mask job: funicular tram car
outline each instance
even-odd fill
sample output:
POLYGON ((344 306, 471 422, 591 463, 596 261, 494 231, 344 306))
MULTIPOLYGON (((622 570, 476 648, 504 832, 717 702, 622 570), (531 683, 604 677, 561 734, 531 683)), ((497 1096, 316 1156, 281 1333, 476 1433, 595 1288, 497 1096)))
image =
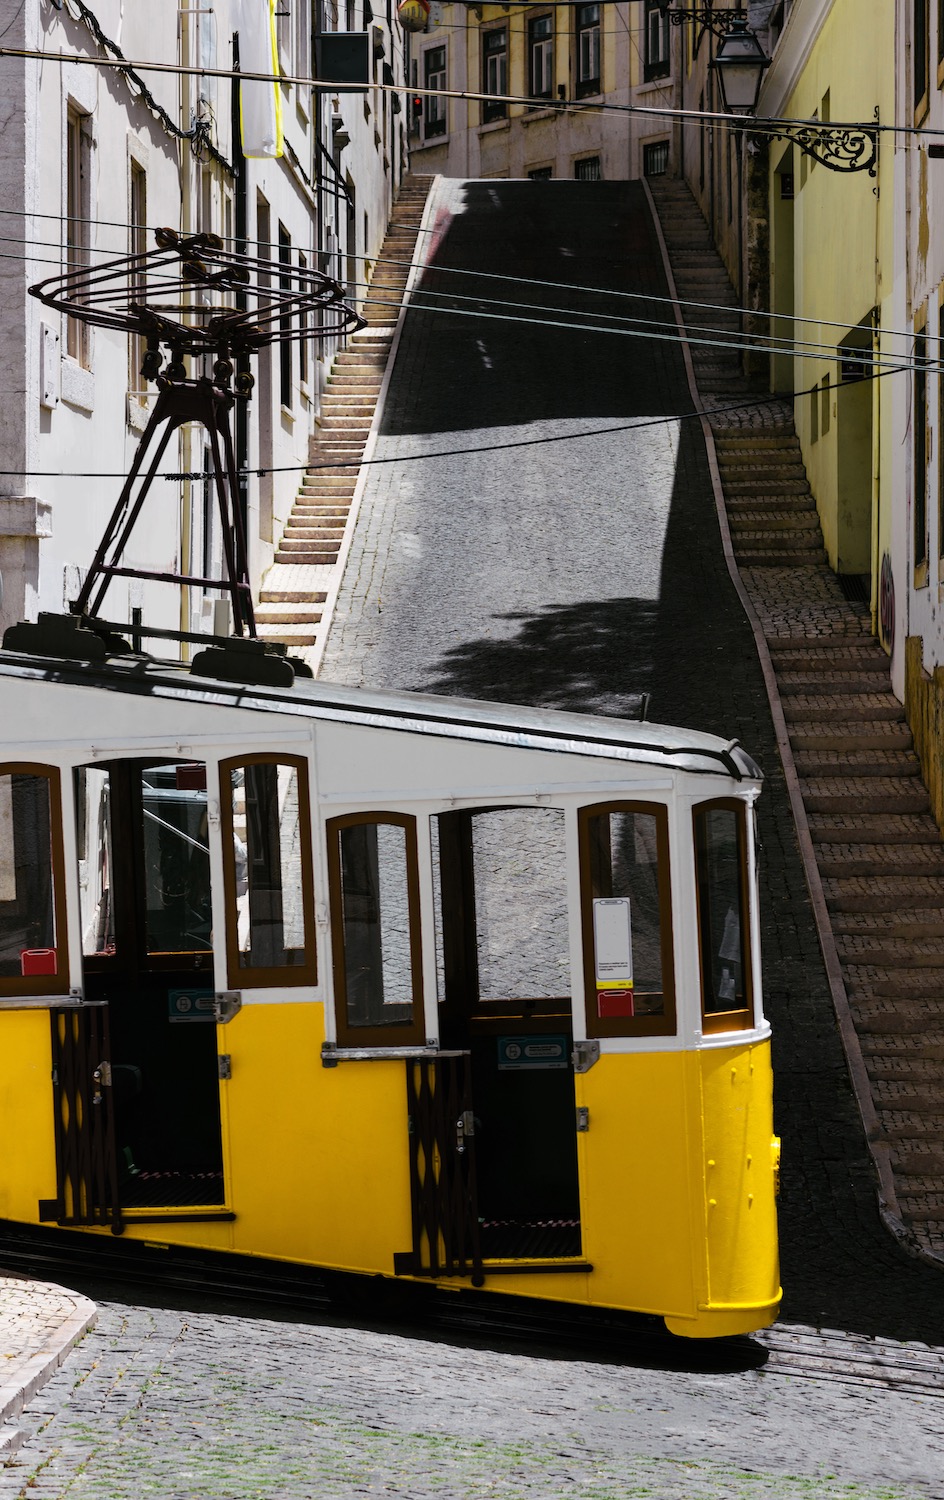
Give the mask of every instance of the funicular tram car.
POLYGON ((779 1304, 769 1030, 761 1006, 753 814, 761 773, 737 743, 656 725, 405 694, 356 691, 299 678, 286 689, 221 681, 134 654, 91 663, 2 651, 0 669, 0 1218, 378 1274, 659 1314, 674 1333, 700 1338, 752 1330, 773 1321, 779 1304))

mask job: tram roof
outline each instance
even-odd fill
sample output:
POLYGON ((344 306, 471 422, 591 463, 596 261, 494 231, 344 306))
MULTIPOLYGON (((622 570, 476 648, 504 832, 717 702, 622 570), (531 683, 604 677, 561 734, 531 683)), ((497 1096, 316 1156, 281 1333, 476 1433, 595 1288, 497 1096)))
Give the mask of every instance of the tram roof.
POLYGON ((727 774, 736 780, 762 780, 762 771, 736 740, 729 741, 701 731, 627 719, 397 690, 356 688, 300 677, 288 688, 230 682, 190 674, 189 667, 142 656, 115 656, 98 663, 33 656, 0 649, 0 677, 26 678, 54 688, 58 684, 229 708, 443 737, 659 765, 697 773, 727 774))

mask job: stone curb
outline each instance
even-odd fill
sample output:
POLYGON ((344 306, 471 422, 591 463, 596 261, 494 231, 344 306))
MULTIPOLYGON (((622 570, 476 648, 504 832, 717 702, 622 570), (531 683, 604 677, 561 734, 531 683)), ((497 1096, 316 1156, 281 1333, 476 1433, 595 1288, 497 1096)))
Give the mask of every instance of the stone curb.
MULTIPOLYGON (((883 1223, 903 1252, 938 1269, 944 1269, 944 1259, 920 1245, 901 1217, 892 1172, 889 1146, 883 1136, 857 1031, 852 1017, 812 839, 776 677, 765 634, 742 581, 732 545, 724 495, 709 414, 700 416, 725 558, 731 579, 752 629, 769 703, 816 927, 850 1077, 878 1181, 878 1209, 883 1223)), ((686 330, 659 212, 647 181, 642 181, 653 222, 679 332, 684 336, 686 330)), ((692 401, 698 410, 706 411, 697 383, 689 345, 683 336, 682 350, 692 401)))
POLYGON ((0 1464, 20 1445, 26 1434, 9 1424, 17 1418, 27 1403, 56 1371, 75 1344, 97 1322, 98 1310, 95 1304, 83 1296, 53 1284, 0 1275, 0 1464))

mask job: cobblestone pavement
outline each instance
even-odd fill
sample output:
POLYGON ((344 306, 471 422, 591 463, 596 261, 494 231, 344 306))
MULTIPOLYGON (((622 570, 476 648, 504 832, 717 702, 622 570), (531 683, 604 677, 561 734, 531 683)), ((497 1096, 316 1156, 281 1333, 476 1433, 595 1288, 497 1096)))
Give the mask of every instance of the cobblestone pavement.
MULTIPOLYGON (((765 1006, 774 1027, 777 1126, 785 1139, 781 1215, 784 1316, 794 1321, 944 1344, 944 1287, 938 1272, 904 1259, 878 1221, 871 1166, 835 1025, 754 642, 724 564, 704 447, 697 421, 641 424, 692 410, 681 355, 668 343, 413 311, 408 315, 376 453, 392 460, 372 471, 321 675, 335 680, 615 713, 634 690, 652 692, 650 718, 739 738, 769 778, 761 805, 765 1006), (550 433, 605 429, 606 436, 545 444, 550 433), (454 449, 472 450, 449 461, 419 456, 454 449), (535 445, 495 452, 495 445, 530 441, 535 445)), ((641 186, 634 184, 451 183, 438 185, 438 250, 422 287, 481 298, 484 311, 498 297, 661 318, 658 304, 613 301, 447 273, 452 266, 666 296, 660 260, 641 186)))
POLYGON ((102 1306, 97 1327, 28 1409, 37 1434, 0 1473, 2 1500, 210 1500, 326 1500, 382 1494, 407 1500, 560 1500, 625 1500, 629 1495, 664 1500, 912 1500, 944 1496, 943 1399, 748 1371, 734 1374, 684 1373, 435 1341, 361 1327, 298 1324, 113 1305, 102 1306))

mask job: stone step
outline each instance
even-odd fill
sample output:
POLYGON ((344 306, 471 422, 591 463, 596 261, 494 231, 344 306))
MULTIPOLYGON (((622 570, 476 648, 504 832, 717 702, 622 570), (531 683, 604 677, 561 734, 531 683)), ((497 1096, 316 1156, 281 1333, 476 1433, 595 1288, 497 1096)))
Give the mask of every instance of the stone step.
POLYGON ((747 478, 731 479, 723 475, 722 482, 725 495, 735 497, 755 495, 789 496, 810 494, 810 486, 805 476, 801 479, 782 479, 778 476, 762 477, 758 475, 747 478))
POLYGON ((890 815, 856 811, 847 813, 809 813, 808 822, 812 837, 820 842, 871 845, 876 847, 902 845, 930 845, 944 849, 939 829, 931 816, 905 812, 890 815))
POLYGON ((736 550, 736 559, 742 568, 761 567, 783 568, 792 567, 805 567, 822 559, 822 546, 818 547, 799 543, 790 543, 762 545, 755 540, 749 542, 745 540, 736 550))
POLYGON ((920 766, 916 756, 910 751, 863 749, 842 752, 826 750, 798 751, 794 746, 794 756, 797 769, 802 778, 826 778, 850 775, 861 777, 920 778, 920 766))
POLYGON ((758 496, 725 497, 725 504, 729 519, 733 520, 740 516, 756 515, 760 517, 775 514, 801 517, 805 526, 812 530, 819 527, 815 503, 812 495, 783 497, 775 495, 758 496))
POLYGON ((729 524, 733 535, 740 537, 742 533, 762 535, 766 532, 781 531, 787 533, 793 531, 802 532, 819 538, 819 545, 822 546, 821 532, 812 530, 810 523, 810 512, 801 510, 796 512, 773 509, 765 512, 751 508, 729 512, 729 524))
POLYGON ((906 909, 920 910, 922 903, 934 903, 944 909, 944 877, 883 876, 868 880, 857 878, 827 880, 823 883, 824 895, 831 912, 869 912, 884 913, 906 909))
POLYGON ((928 793, 919 777, 898 778, 874 776, 833 777, 809 778, 800 783, 807 812, 826 813, 840 812, 881 814, 911 813, 918 814, 929 811, 928 793))
POLYGON ((339 546, 318 546, 299 543, 289 547, 280 547, 276 554, 276 563, 319 565, 332 565, 337 559, 339 546))
POLYGON ((909 750, 914 746, 911 732, 907 725, 889 721, 867 722, 847 724, 826 722, 807 724, 793 723, 790 728, 790 741, 795 755, 805 752, 815 753, 822 752, 855 753, 867 750, 909 750))
POLYGON ((877 941, 900 940, 905 942, 944 939, 944 905, 940 908, 913 908, 898 913, 883 911, 851 912, 832 910, 831 923, 835 934, 845 937, 869 937, 877 941))
MULTIPOLYGON (((876 696, 876 677, 882 674, 860 667, 844 672, 825 668, 821 670, 786 671, 778 672, 778 685, 782 696, 803 697, 820 690, 826 695, 836 697, 876 696)), ((896 708, 900 708, 895 699, 896 708)))
POLYGON ((870 844, 863 842, 825 842, 817 842, 816 857, 821 878, 862 876, 872 878, 879 874, 883 876, 893 873, 916 876, 927 874, 944 876, 944 852, 939 845, 915 843, 870 844))
POLYGON ((322 524, 316 525, 289 521, 283 532, 280 545, 284 548, 290 548, 293 543, 310 541, 325 542, 338 541, 342 537, 345 523, 341 521, 336 524, 322 524))
POLYGON ((813 640, 786 645, 768 641, 772 658, 778 670, 815 672, 840 668, 887 678, 890 664, 889 659, 870 636, 860 640, 839 638, 826 644, 813 640))
POLYGON ((322 609, 317 606, 306 607, 286 605, 282 606, 274 605, 267 606, 260 604, 255 607, 255 617, 257 626, 265 625, 270 626, 317 624, 322 618, 322 609))
POLYGON ((372 422, 360 414, 357 418, 349 418, 338 416, 328 416, 321 419, 320 424, 322 430, 329 433, 335 433, 341 430, 350 432, 352 436, 356 435, 362 436, 365 441, 370 429, 372 422))
POLYGON ((818 694, 798 691, 783 700, 783 708, 786 719, 791 722, 812 723, 826 721, 847 723, 851 722, 888 721, 904 723, 902 705, 889 693, 864 692, 846 697, 831 688, 829 692, 818 694))
POLYGON ((744 454, 755 450, 760 453, 799 451, 798 441, 795 435, 767 434, 731 429, 715 433, 715 443, 719 453, 719 461, 724 454, 740 453, 744 454))
POLYGON ((319 471, 316 476, 305 480, 299 489, 299 494, 310 494, 333 495, 353 493, 357 480, 357 470, 351 472, 334 475, 319 471))
POLYGON ((925 1015, 925 1031, 939 1022, 944 1006, 944 968, 928 968, 914 969, 906 965, 896 968, 850 967, 848 978, 857 1008, 865 1015, 875 1017, 883 1007, 886 1012, 891 1008, 895 1015, 914 1016, 925 1015))
POLYGON ((325 591, 317 591, 309 593, 303 593, 297 590, 287 588, 283 589, 273 586, 262 588, 260 595, 260 604, 297 603, 302 606, 310 602, 313 605, 326 603, 327 595, 325 591))
POLYGON ((889 938, 881 933, 836 933, 836 951, 843 963, 850 965, 866 965, 870 968, 939 969, 944 963, 944 938, 889 938))

